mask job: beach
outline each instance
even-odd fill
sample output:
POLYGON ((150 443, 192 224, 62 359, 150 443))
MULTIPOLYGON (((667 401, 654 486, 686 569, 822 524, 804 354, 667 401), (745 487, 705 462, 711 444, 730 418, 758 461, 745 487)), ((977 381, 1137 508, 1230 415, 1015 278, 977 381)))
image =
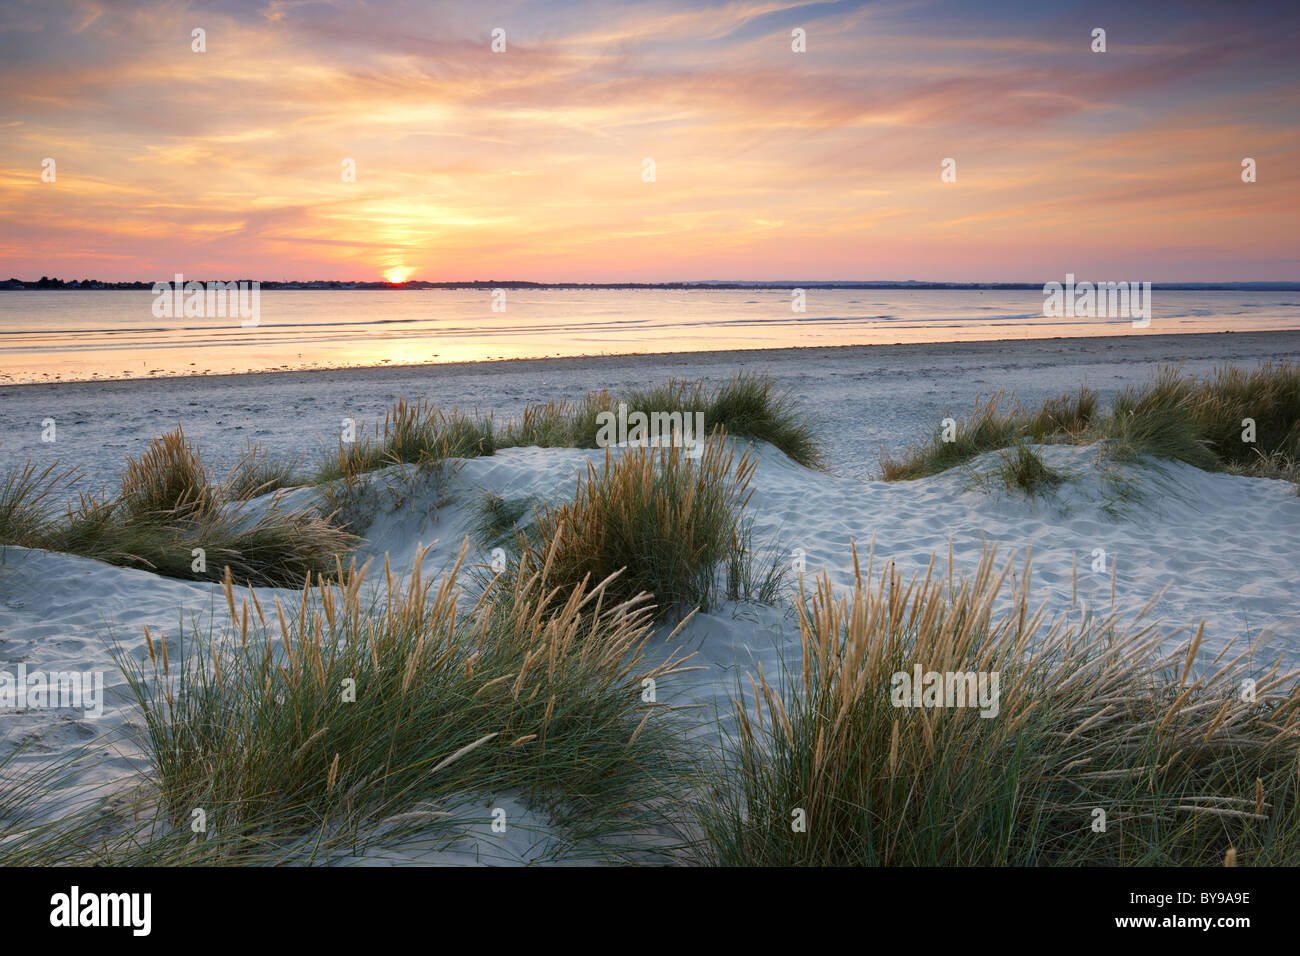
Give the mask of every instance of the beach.
POLYGON ((228 375, 0 387, 0 461, 57 461, 81 468, 90 489, 114 482, 126 456, 136 454, 153 438, 180 423, 216 469, 230 468, 246 440, 311 463, 336 442, 343 417, 370 424, 398 397, 426 399, 443 408, 475 409, 501 417, 515 415, 527 403, 579 397, 589 390, 631 388, 675 378, 720 381, 742 369, 768 374, 799 401, 827 442, 832 473, 845 477, 878 477, 878 455, 921 440, 945 414, 962 411, 981 393, 1006 389, 1030 404, 1087 384, 1107 399, 1118 389, 1143 382, 1156 364, 1182 364, 1188 372, 1205 373, 1218 364, 1253 365, 1265 359, 1295 359, 1300 353, 1300 331, 1160 335, 611 356, 228 375), (57 443, 42 443, 40 423, 50 417, 57 423, 57 443))
MULTIPOLYGON (((1052 495, 1027 499, 983 482, 994 456, 914 481, 880 482, 878 456, 923 441, 946 415, 963 413, 978 395, 1003 388, 1032 404, 1087 384, 1108 404, 1118 389, 1146 382, 1159 362, 1204 374, 1218 364, 1300 359, 1300 332, 1290 332, 628 356, 4 387, 0 392, 0 419, 7 465, 26 458, 80 468, 86 490, 115 483, 125 460, 179 422, 215 473, 234 462, 246 439, 313 464, 347 417, 371 423, 398 397, 511 417, 525 405, 602 389, 621 391, 676 378, 717 383, 741 371, 765 374, 789 392, 827 444, 827 471, 806 468, 765 442, 750 446, 757 463, 747 511, 756 539, 810 580, 823 573, 837 590, 854 585, 853 550, 910 578, 951 554, 958 570, 971 570, 990 546, 1004 559, 1033 557, 1033 598, 1051 616, 1145 612, 1172 644, 1188 638, 1202 621, 1205 650, 1250 646, 1250 660, 1300 664, 1300 498, 1289 482, 1209 472, 1179 462, 1124 468, 1149 491, 1136 506, 1114 509, 1095 447, 1047 444, 1042 458, 1071 479, 1052 495), (40 442, 42 421, 57 422, 56 442, 40 442)), ((156 640, 175 641, 179 621, 223 627, 230 621, 219 583, 179 580, 70 555, 7 546, 0 564, 0 670, 101 671, 106 685, 102 717, 33 707, 10 713, 7 747, 28 736, 39 741, 28 760, 88 746, 97 754, 76 779, 85 788, 124 781, 148 763, 126 732, 138 716, 109 650, 113 640, 140 661, 148 627, 156 640)), ((474 529, 485 494, 509 501, 559 501, 569 497, 589 464, 605 460, 601 449, 514 447, 458 462, 447 481, 417 481, 373 507, 359 552, 403 581, 425 547, 424 572, 432 577, 451 566, 474 529)), ((747 674, 780 674, 799 654, 793 578, 776 604, 730 601, 696 615, 673 640, 701 668, 673 682, 671 701, 718 716, 696 734, 701 746, 719 748, 730 724, 723 705, 747 674)), ((375 846, 345 862, 521 863, 568 860, 542 817, 503 793, 517 826, 502 834, 471 826, 459 841, 375 846)), ((261 600, 301 601, 294 588, 262 588, 261 600)), ((472 542, 467 561, 482 566, 492 559, 487 550, 472 542)), ((289 504, 306 503, 308 489, 287 492, 289 504)), ((666 623, 652 653, 668 653, 666 623)), ((50 794, 51 809, 69 795, 50 794)))
POLYGON ((1111 941, 1131 929, 1238 930, 1288 925, 1286 871, 1300 868, 1300 119, 1297 4, 1142 4, 616 3, 84 3, 55 0, 0 12, 0 153, 0 853, 0 897, 16 938, 67 928, 193 944, 197 900, 238 903, 197 917, 209 940, 374 945, 374 925, 421 932, 435 904, 459 916, 502 898, 451 869, 547 867, 528 905, 566 915, 613 871, 719 869, 769 899, 787 870, 796 894, 818 868, 870 901, 861 918, 928 927, 944 894, 1030 938, 1111 941))

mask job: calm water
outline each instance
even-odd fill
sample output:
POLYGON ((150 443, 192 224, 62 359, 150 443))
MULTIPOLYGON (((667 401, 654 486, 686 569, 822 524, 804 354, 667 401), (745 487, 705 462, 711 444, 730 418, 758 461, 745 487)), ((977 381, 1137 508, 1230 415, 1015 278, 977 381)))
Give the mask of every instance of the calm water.
POLYGON ((1045 319, 1041 291, 1009 291, 807 290, 807 312, 793 313, 789 291, 711 290, 508 290, 505 312, 494 312, 489 291, 399 290, 261 291, 259 324, 247 329, 231 318, 155 318, 149 291, 0 292, 0 383, 227 373, 280 369, 464 361, 504 358, 1084 336, 1300 329, 1300 293, 1154 291, 1151 326, 1136 330, 1129 319, 1045 319))

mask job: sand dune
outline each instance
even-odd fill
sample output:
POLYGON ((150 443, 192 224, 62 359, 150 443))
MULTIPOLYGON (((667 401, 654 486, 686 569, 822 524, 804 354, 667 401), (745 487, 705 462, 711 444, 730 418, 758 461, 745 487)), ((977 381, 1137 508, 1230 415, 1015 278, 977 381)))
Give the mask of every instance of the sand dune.
MULTIPOLYGON (((1092 447, 1044 446, 1044 459, 1071 477, 1054 495, 1030 500, 980 480, 992 465, 991 455, 928 479, 888 483, 809 471, 762 443, 752 449, 760 460, 749 510, 759 537, 794 563, 802 555, 806 575, 826 573, 838 587, 852 584, 851 543, 908 574, 923 572, 935 553, 945 560, 950 544, 958 570, 973 568, 984 548, 995 544, 1006 555, 1033 550, 1035 594, 1054 616, 1111 608, 1113 574, 1115 607, 1134 613, 1162 590, 1152 612, 1173 640, 1204 619, 1206 647, 1213 652, 1230 641, 1255 642, 1260 663, 1278 656, 1300 664, 1295 595, 1300 595, 1300 499, 1286 482, 1209 473, 1185 465, 1125 466, 1125 476, 1147 489, 1144 499, 1117 507, 1092 447)), ((183 582, 74 556, 8 548, 0 568, 0 669, 101 669, 110 690, 103 718, 94 721, 74 712, 34 710, 7 715, 10 747, 20 735, 41 735, 34 757, 92 741, 104 752, 82 783, 101 783, 144 766, 122 732, 134 716, 106 643, 115 638, 137 658, 144 653, 143 626, 167 637, 173 655, 179 620, 222 626, 229 617, 218 585, 183 582)), ((447 567, 470 532, 487 492, 511 500, 558 500, 568 496, 587 462, 601 460, 604 452, 567 449, 510 448, 489 457, 459 462, 448 480, 405 481, 393 468, 380 477, 402 491, 400 497, 378 496, 361 556, 387 557, 399 579, 411 568, 419 547, 433 544, 425 568, 447 567)), ((680 703, 724 704, 740 676, 760 664, 771 675, 798 652, 798 633, 790 607, 729 604, 693 619, 678 639, 705 666, 678 685, 680 703)), ((479 826, 456 846, 384 846, 350 862, 526 862, 549 858, 553 849, 541 821, 518 807, 519 826, 500 839, 479 826)), ((310 493, 304 489, 284 496, 289 505, 310 493)), ((487 564, 491 556, 477 549, 470 560, 487 564)), ((704 729, 704 737, 716 745, 715 729, 704 729)))

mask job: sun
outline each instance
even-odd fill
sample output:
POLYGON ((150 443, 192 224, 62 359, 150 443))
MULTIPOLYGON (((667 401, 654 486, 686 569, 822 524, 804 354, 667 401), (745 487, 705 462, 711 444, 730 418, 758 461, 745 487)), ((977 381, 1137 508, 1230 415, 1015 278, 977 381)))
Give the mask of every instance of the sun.
POLYGON ((412 271, 409 267, 394 267, 387 270, 384 274, 386 281, 393 283, 401 283, 406 281, 412 271))

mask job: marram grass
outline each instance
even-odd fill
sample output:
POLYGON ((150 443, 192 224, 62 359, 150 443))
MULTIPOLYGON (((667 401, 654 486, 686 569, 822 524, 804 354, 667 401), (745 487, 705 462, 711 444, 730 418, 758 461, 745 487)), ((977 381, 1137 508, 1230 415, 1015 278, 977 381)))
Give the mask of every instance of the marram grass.
POLYGON ((359 434, 352 442, 340 443, 322 464, 314 480, 319 484, 353 477, 397 464, 423 465, 448 459, 488 456, 503 448, 531 446, 597 448, 603 415, 616 414, 621 403, 630 411, 685 417, 701 413, 708 433, 720 429, 732 437, 768 441, 801 465, 820 468, 826 466, 822 444, 809 420, 799 411, 793 397, 777 388, 769 377, 742 372, 709 391, 703 382, 672 379, 659 385, 614 395, 604 390, 592 390, 579 399, 555 399, 543 404, 528 404, 517 418, 498 425, 491 416, 455 411, 447 413, 424 401, 397 400, 371 435, 359 434))
POLYGON ((901 459, 882 457, 881 464, 884 478, 888 481, 913 479, 935 474, 964 463, 977 456, 991 450, 1008 447, 1020 441, 1026 430, 1025 411, 1003 391, 977 399, 970 413, 954 423, 955 429, 945 437, 943 429, 936 430, 929 443, 911 450, 901 459))
POLYGON ((299 474, 297 460, 277 457, 264 447, 249 441, 242 450, 240 458, 232 470, 223 487, 224 496, 231 501, 244 501, 285 489, 297 487, 307 483, 309 479, 299 474))
POLYGON ((181 517, 210 512, 216 507, 217 491, 212 487, 196 446, 185 437, 182 427, 174 429, 153 440, 138 458, 128 457, 121 481, 118 507, 134 518, 166 513, 181 517))
POLYGON ((1022 443, 1001 453, 995 469, 995 475, 1008 491, 1018 491, 1029 497, 1034 497, 1048 494, 1053 488, 1065 480, 1064 475, 1044 463, 1040 452, 1022 443))
POLYGON ((629 448, 617 455, 608 449, 601 467, 589 462, 585 474, 579 479, 573 499, 558 505, 544 505, 535 512, 536 526, 520 534, 519 543, 534 565, 548 563, 551 581, 569 588, 581 588, 585 582, 610 580, 610 593, 625 601, 642 592, 652 594, 660 616, 708 608, 725 599, 774 597, 784 563, 756 564, 753 536, 742 513, 752 493, 750 482, 758 462, 746 451, 737 452, 736 443, 718 432, 703 443, 699 457, 691 459, 684 448, 670 446, 629 448))
MULTIPOLYGON (((459 818, 450 814, 466 795, 520 794, 576 844, 617 856, 619 836, 649 826, 671 831, 672 795, 692 766, 680 742, 684 724, 663 701, 663 688, 646 700, 646 683, 667 684, 684 664, 676 655, 645 656, 651 621, 644 594, 626 603, 613 600, 605 581, 572 590, 557 604, 546 567, 497 576, 470 613, 456 604, 463 549, 455 566, 435 584, 424 579, 418 562, 405 586, 388 575, 386 587, 368 592, 365 568, 310 582, 297 609, 225 588, 232 628, 223 632, 182 634, 177 642, 146 632, 149 656, 141 663, 119 650, 117 655, 144 718, 142 746, 149 756, 164 818, 175 828, 187 827, 195 809, 204 809, 208 826, 216 832, 246 833, 271 819, 279 843, 323 833, 359 841, 387 822, 419 818, 425 830, 454 836, 459 818)), ((227 847, 232 861, 266 852, 264 835, 227 847)))
POLYGON ((23 466, 12 469, 0 477, 0 545, 9 544, 24 546, 26 542, 39 540, 47 530, 51 520, 48 501, 59 483, 68 479, 71 474, 58 472, 53 464, 42 469, 29 460, 23 466))
POLYGON ((1288 479, 1295 473, 1295 461, 1300 455, 1300 364, 1268 361, 1251 370, 1225 365, 1202 377, 1187 375, 1174 366, 1158 366, 1147 384, 1119 392, 1108 414, 1098 414, 1096 393, 1087 388, 1049 400, 1032 412, 1001 392, 978 399, 969 414, 956 422, 955 433, 948 442, 940 428, 927 441, 907 451, 899 459, 883 458, 881 464, 885 480, 905 480, 937 474, 986 452, 1011 447, 1027 440, 1035 442, 1061 441, 1077 444, 1098 443, 1105 458, 1126 463, 1146 459, 1181 461, 1205 469, 1288 479))
MULTIPOLYGON (((372 435, 362 429, 353 442, 340 442, 312 477, 299 475, 296 462, 277 458, 260 446, 248 444, 225 482, 213 481, 196 447, 179 427, 154 439, 140 456, 128 458, 116 495, 82 496, 58 519, 49 507, 55 488, 70 477, 31 463, 0 476, 0 543, 59 551, 180 578, 218 581, 228 568, 240 584, 297 587, 308 572, 323 574, 361 542, 380 492, 371 474, 383 468, 414 466, 417 475, 442 474, 453 460, 494 454, 500 448, 520 445, 596 447, 602 413, 613 413, 620 403, 607 392, 594 391, 577 401, 561 400, 526 407, 520 418, 499 428, 491 417, 457 411, 445 412, 423 400, 394 402, 372 435), (272 501, 245 508, 242 503, 307 483, 321 486, 317 508, 286 511, 272 501)), ((802 464, 820 467, 825 463, 818 439, 789 396, 777 390, 769 378, 742 373, 709 392, 701 382, 672 381, 622 397, 634 409, 668 415, 702 413, 710 432, 768 441, 802 464)), ((679 562, 660 551, 650 557, 659 597, 670 602, 690 601, 693 593, 707 603, 714 589, 702 567, 726 561, 729 582, 751 583, 753 563, 740 564, 750 536, 741 522, 731 523, 729 544, 707 543, 723 535, 725 521, 703 513, 713 506, 701 498, 696 516, 705 518, 696 547, 679 562), (659 578, 665 563, 696 568, 692 572, 676 566, 659 578), (681 590, 688 575, 697 574, 696 582, 681 590)), ((613 559, 630 548, 622 544, 604 555, 613 559)), ((773 591, 771 581, 752 581, 756 588, 773 591)))
POLYGON ((572 591, 552 586, 548 569, 521 565, 495 578, 474 608, 456 607, 457 566, 435 585, 414 572, 366 599, 364 569, 309 586, 297 610, 225 588, 230 627, 206 634, 148 635, 144 661, 116 651, 144 720, 139 743, 153 764, 139 792, 91 799, 79 813, 50 821, 32 812, 34 798, 67 784, 72 764, 46 763, 27 773, 0 773, 0 863, 210 864, 316 862, 432 836, 452 847, 460 827, 487 825, 487 802, 476 820, 464 797, 516 794, 545 813, 571 854, 640 862, 682 858, 713 865, 1220 865, 1296 865, 1300 860, 1300 686, 1296 674, 1253 664, 1250 652, 1227 649, 1206 661, 1200 634, 1171 649, 1155 622, 1076 612, 1056 621, 1029 606, 1031 563, 1001 565, 990 552, 971 575, 957 579, 935 567, 906 581, 892 567, 855 569, 855 586, 837 594, 823 576, 800 608, 801 663, 787 674, 755 674, 736 690, 736 730, 715 765, 699 767, 664 686, 687 665, 678 655, 645 655, 651 631, 646 596, 617 603, 604 582, 572 591), (894 674, 922 671, 999 674, 999 693, 990 717, 973 708, 899 708, 891 694, 894 674), (207 817, 202 836, 189 829, 197 809, 207 817), (658 703, 645 698, 646 679, 659 683, 658 703))
POLYGON ((203 580, 220 580, 228 571, 241 584, 298 587, 308 573, 329 571, 336 557, 354 549, 358 539, 327 521, 313 510, 286 511, 273 502, 259 509, 246 508, 209 480, 196 451, 179 429, 154 440, 140 459, 128 459, 117 498, 98 500, 83 497, 61 525, 52 528, 38 546, 83 555, 119 565, 147 569, 167 576, 203 580))
POLYGON ((323 463, 315 478, 318 483, 354 478, 371 471, 403 464, 429 466, 451 458, 470 458, 493 454, 497 447, 492 419, 456 410, 447 413, 423 400, 411 401, 399 398, 386 412, 373 437, 366 435, 363 426, 351 442, 339 441, 338 447, 323 463))
POLYGON ((1029 560, 1006 593, 1012 562, 999 569, 989 552, 973 575, 957 581, 935 569, 906 581, 891 566, 863 575, 855 560, 855 587, 838 596, 824 576, 800 611, 802 662, 788 674, 758 677, 737 691, 732 756, 716 774, 721 781, 701 810, 700 862, 725 865, 1220 865, 1230 849, 1240 865, 1300 864, 1300 685, 1295 674, 1252 665, 1249 652, 1228 650, 1202 661, 1201 634, 1169 653, 1155 624, 1125 626, 1116 616, 1075 615, 1051 623, 1028 604, 1029 560), (912 673, 918 664, 923 671, 999 673, 1000 698, 996 716, 983 718, 976 708, 895 706, 890 690, 896 673, 912 673))

